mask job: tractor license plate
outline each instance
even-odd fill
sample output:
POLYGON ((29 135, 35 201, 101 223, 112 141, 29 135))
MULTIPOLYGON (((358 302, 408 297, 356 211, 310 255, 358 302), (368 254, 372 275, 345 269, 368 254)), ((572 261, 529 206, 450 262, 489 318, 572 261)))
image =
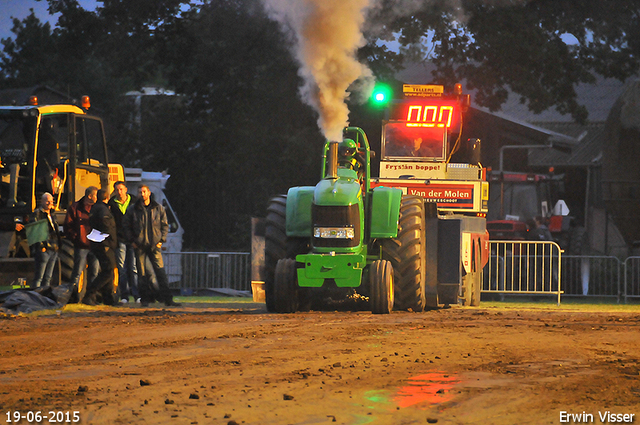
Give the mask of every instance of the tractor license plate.
POLYGON ((341 227, 316 227, 314 230, 314 237, 318 238, 331 239, 353 239, 355 236, 355 232, 353 228, 341 227))

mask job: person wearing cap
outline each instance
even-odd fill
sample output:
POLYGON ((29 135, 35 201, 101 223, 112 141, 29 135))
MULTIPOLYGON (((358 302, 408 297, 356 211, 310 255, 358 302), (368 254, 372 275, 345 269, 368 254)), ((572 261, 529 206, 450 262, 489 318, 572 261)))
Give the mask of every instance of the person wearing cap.
POLYGON ((60 234, 58 225, 52 214, 54 203, 53 196, 47 192, 42 195, 40 202, 40 207, 35 210, 31 217, 32 221, 47 220, 48 237, 45 241, 33 243, 30 247, 35 260, 35 272, 32 287, 48 286, 51 282, 53 272, 58 256, 58 249, 60 242, 60 234))

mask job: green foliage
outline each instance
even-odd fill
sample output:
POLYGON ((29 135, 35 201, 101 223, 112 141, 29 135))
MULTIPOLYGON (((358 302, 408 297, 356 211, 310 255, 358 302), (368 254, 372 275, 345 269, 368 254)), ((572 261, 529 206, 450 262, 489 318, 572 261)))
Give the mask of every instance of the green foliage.
MULTIPOLYGON (((285 47, 287 43, 276 23, 266 18, 258 3, 247 1, 220 1, 204 5, 190 23, 176 22, 165 30, 171 34, 182 33, 181 37, 164 39, 162 61, 170 71, 168 77, 179 92, 191 94, 184 104, 183 119, 196 124, 200 135, 191 139, 176 137, 174 146, 179 150, 192 149, 182 165, 172 164, 169 191, 183 221, 197 223, 198 245, 212 240, 217 247, 249 247, 250 216, 263 216, 269 197, 286 191, 292 185, 315 184, 319 171, 319 154, 322 144, 313 113, 299 100, 297 93, 300 82, 297 73, 297 67, 285 47)), ((153 131, 145 126, 142 133, 144 139, 153 131)))
POLYGON ((2 39, 3 53, 0 57, 0 83, 4 87, 9 87, 13 84, 20 86, 39 80, 48 83, 57 76, 50 74, 51 69, 55 72, 55 57, 50 53, 56 50, 49 23, 42 24, 31 9, 31 13, 22 22, 14 18, 12 32, 16 35, 15 40, 11 38, 2 39))
POLYGON ((587 119, 585 108, 577 103, 574 87, 578 84, 593 82, 596 74, 621 79, 637 74, 640 55, 640 2, 636 0, 621 2, 604 2, 597 0, 572 0, 568 1, 542 0, 499 2, 488 2, 484 0, 462 0, 455 9, 450 2, 438 1, 417 3, 400 0, 382 0, 368 20, 383 23, 376 28, 383 28, 368 34, 369 44, 375 44, 379 33, 389 38, 391 34, 397 34, 404 54, 433 62, 437 68, 433 76, 433 83, 449 85, 465 80, 468 87, 476 90, 475 102, 492 110, 498 109, 506 99, 509 90, 521 96, 521 101, 528 104, 531 110, 538 112, 554 106, 562 113, 568 113, 581 122, 587 119), (567 37, 576 39, 574 44, 565 43, 567 37))
MULTIPOLYGON (((257 0, 211 0, 194 5, 185 0, 103 0, 97 11, 85 11, 76 0, 48 0, 50 12, 60 14, 55 30, 32 15, 13 22, 14 37, 0 41, 0 87, 25 87, 43 84, 76 96, 90 94, 97 114, 105 118, 112 161, 151 170, 166 170, 172 175, 167 190, 186 232, 186 248, 248 248, 249 217, 263 215, 269 197, 286 191, 289 186, 315 184, 319 176, 319 155, 323 141, 316 124, 318 116, 297 97, 301 83, 297 64, 287 49, 291 41, 267 15, 257 0), (131 97, 122 94, 150 85, 175 91, 175 96, 142 96, 140 109, 131 97)), ((357 51, 359 60, 368 63, 375 76, 395 88, 400 84, 393 79, 405 60, 428 60, 437 65, 432 82, 450 86, 466 78, 467 86, 476 90, 475 102, 497 110, 510 90, 520 95, 533 111, 540 111, 552 105, 582 121, 587 115, 576 101, 574 88, 577 83, 593 81, 595 74, 623 79, 637 72, 640 47, 639 0, 623 2, 537 0, 502 2, 462 0, 455 9, 443 0, 417 2, 406 0, 379 0, 370 10, 365 35, 369 43, 357 51), (391 41, 398 35, 398 52, 379 44, 379 40, 391 41), (569 46, 563 37, 570 33, 577 43, 569 46)), ((374 149, 379 149, 381 110, 350 100, 350 123, 364 128, 374 149)))
POLYGON ((83 10, 75 0, 49 0, 50 11, 61 14, 55 32, 32 15, 22 22, 15 21, 16 40, 7 40, 2 55, 2 83, 8 87, 47 84, 60 90, 91 95, 98 114, 105 117, 111 161, 158 171, 166 170, 172 175, 166 190, 185 230, 185 247, 218 248, 249 248, 250 216, 263 216, 269 198, 295 185, 316 183, 320 172, 319 155, 323 141, 316 124, 317 116, 298 99, 299 78, 297 66, 287 49, 288 42, 276 23, 267 18, 260 3, 252 0, 220 0, 183 10, 179 7, 189 2, 174 0, 155 0, 103 1, 103 7, 94 12, 83 10), (122 94, 155 83, 179 93, 173 96, 141 96, 139 108, 133 97, 122 94))

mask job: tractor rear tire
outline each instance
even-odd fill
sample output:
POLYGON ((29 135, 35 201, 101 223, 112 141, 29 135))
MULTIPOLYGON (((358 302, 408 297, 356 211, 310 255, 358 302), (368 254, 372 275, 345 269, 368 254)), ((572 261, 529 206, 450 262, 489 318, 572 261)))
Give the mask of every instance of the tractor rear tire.
POLYGON ((274 281, 273 301, 276 313, 289 313, 296 312, 298 307, 298 303, 296 261, 293 259, 280 259, 276 266, 274 281))
POLYGON ((306 238, 289 238, 286 234, 286 195, 280 195, 272 198, 269 202, 265 224, 265 298, 267 310, 271 312, 277 311, 274 302, 274 280, 278 261, 285 258, 295 258, 296 255, 308 252, 309 244, 310 240, 306 238))
POLYGON ((71 277, 73 272, 74 262, 74 247, 71 241, 66 239, 62 239, 61 244, 59 250, 59 256, 60 260, 62 281, 67 283, 71 283, 71 277))
POLYGON ((370 295, 370 302, 372 313, 377 314, 388 314, 393 310, 394 304, 394 277, 393 268, 390 262, 386 260, 375 260, 370 266, 369 273, 370 295))
POLYGON ((588 240, 585 227, 580 226, 570 227, 569 234, 569 245, 567 251, 567 255, 574 255, 576 256, 585 255, 586 251, 588 251, 588 240))
POLYGON ((274 281, 276 266, 279 260, 286 257, 286 244, 287 240, 286 233, 286 196, 281 195, 270 199, 268 207, 265 228, 265 298, 267 310, 271 312, 275 311, 274 294, 274 281))
POLYGON ((426 254, 425 211, 423 198, 418 196, 403 196, 401 203, 398 234, 395 239, 388 239, 383 242, 383 258, 391 262, 394 272, 395 307, 399 310, 408 310, 421 313, 426 307, 426 254))

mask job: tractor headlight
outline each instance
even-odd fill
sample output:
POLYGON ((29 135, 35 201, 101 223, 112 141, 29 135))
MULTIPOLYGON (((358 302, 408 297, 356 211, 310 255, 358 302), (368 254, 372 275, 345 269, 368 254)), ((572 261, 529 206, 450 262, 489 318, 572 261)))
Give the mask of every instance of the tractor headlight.
POLYGON ((355 233, 354 228, 350 227, 314 227, 314 238, 331 239, 355 239, 355 233))

